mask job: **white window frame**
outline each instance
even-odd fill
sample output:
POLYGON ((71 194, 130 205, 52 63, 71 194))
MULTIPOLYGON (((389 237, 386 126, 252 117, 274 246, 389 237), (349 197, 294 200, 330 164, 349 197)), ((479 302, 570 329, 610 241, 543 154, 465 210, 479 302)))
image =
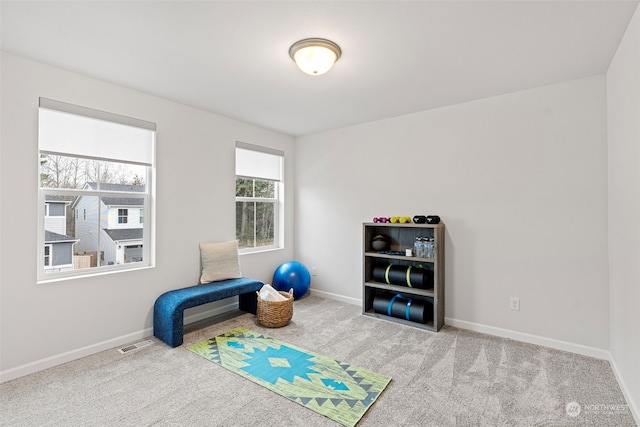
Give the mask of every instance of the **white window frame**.
MULTIPOLYGON (((151 267, 155 266, 155 229, 154 225, 155 199, 155 136, 156 124, 150 122, 44 98, 40 98, 40 108, 86 117, 116 124, 129 126, 150 132, 150 147, 146 147, 148 162, 140 163, 140 153, 136 153, 136 161, 127 161, 121 150, 118 158, 91 156, 61 151, 50 151, 42 148, 42 141, 39 142, 38 159, 39 164, 41 154, 51 154, 110 162, 135 164, 145 166, 145 192, 109 191, 99 189, 95 190, 86 187, 82 189, 56 188, 42 188, 38 179, 38 206, 40 206, 38 214, 38 283, 43 283, 79 277, 88 277, 107 273, 124 271, 151 267), (54 272, 45 271, 44 256, 45 234, 44 222, 45 214, 45 196, 86 196, 103 198, 108 197, 143 199, 143 205, 148 214, 143 236, 143 261, 134 263, 99 266, 85 269, 54 272)), ((102 255, 101 246, 98 242, 98 254, 102 255)), ((83 209, 82 215, 86 220, 86 209, 83 209)), ((50 252, 50 265, 53 259, 51 247, 50 252)), ((100 224, 100 209, 98 209, 98 224, 100 224)))
MULTIPOLYGON (((257 246, 246 248, 240 248, 238 253, 248 253, 268 251, 276 249, 280 249, 284 247, 284 167, 285 156, 283 151, 237 141, 236 144, 236 182, 238 178, 265 180, 275 182, 275 198, 235 197, 235 205, 239 202, 265 202, 274 204, 274 245, 257 246), (246 150, 280 157, 280 160, 277 173, 256 171, 256 173, 252 173, 245 169, 239 174, 238 155, 238 149, 246 150)), ((256 234, 256 223, 254 218, 254 245, 256 234)), ((254 217, 256 212, 254 209, 254 217)))

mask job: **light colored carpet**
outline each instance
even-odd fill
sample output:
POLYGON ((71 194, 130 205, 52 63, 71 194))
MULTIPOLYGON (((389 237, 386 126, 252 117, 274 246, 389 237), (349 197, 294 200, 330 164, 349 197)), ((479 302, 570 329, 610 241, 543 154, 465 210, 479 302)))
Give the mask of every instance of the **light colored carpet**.
POLYGON ((123 356, 114 349, 14 380, 0 385, 0 425, 5 426, 300 426, 336 426, 334 422, 198 356, 185 348, 189 345, 241 326, 337 359, 392 377, 393 381, 360 421, 359 426, 465 426, 524 425, 636 426, 608 362, 528 344, 448 327, 436 333, 362 316, 359 307, 311 296, 295 301, 293 321, 285 328, 269 329, 258 326, 253 315, 241 314, 216 323, 204 322, 188 327, 183 346, 171 348, 160 342, 123 356), (566 404, 577 401, 582 411, 574 417, 567 415, 566 404))

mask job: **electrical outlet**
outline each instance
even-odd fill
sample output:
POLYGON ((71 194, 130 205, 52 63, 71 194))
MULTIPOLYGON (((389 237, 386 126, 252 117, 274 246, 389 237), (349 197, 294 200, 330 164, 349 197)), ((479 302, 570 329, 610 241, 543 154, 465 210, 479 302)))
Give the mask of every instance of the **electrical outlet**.
POLYGON ((510 300, 510 309, 515 311, 519 311, 520 309, 520 302, 519 298, 515 297, 511 297, 510 300))
POLYGON ((315 267, 311 267, 311 273, 313 276, 317 276, 317 268, 315 267))

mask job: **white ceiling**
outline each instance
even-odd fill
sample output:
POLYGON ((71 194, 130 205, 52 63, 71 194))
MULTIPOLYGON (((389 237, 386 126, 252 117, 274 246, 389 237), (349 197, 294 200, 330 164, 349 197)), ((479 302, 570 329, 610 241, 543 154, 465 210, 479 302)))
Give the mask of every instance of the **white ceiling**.
POLYGON ((292 135, 300 135, 420 111, 582 77, 605 73, 639 0, 607 1, 516 0, 490 1, 263 1, 1 1, 2 50, 292 135), (290 44, 307 37, 326 37, 340 44, 344 55, 327 75, 313 77, 300 72, 287 54, 290 44))

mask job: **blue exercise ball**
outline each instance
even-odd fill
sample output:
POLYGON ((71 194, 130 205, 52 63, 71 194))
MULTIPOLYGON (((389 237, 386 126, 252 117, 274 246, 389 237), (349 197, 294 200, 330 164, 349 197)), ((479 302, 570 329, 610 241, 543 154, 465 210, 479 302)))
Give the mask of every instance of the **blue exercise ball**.
POLYGON ((294 299, 299 299, 309 290, 311 278, 309 271, 304 265, 296 261, 289 261, 278 266, 274 273, 272 285, 276 290, 287 292, 293 288, 294 299))

